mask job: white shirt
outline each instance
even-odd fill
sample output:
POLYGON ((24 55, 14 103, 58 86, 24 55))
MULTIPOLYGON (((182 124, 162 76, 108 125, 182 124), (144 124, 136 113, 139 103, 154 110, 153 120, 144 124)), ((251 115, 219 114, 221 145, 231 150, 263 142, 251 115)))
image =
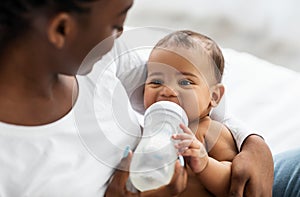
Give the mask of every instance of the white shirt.
POLYGON ((133 111, 130 106, 124 89, 115 75, 116 67, 112 65, 103 72, 96 80, 93 76, 77 77, 79 88, 79 95, 73 109, 64 117, 50 124, 39 126, 17 126, 0 122, 0 197, 18 197, 22 196, 39 197, 52 197, 56 196, 73 197, 98 197, 104 195, 108 182, 115 168, 119 163, 127 146, 132 149, 136 147, 140 136, 140 127, 133 111))

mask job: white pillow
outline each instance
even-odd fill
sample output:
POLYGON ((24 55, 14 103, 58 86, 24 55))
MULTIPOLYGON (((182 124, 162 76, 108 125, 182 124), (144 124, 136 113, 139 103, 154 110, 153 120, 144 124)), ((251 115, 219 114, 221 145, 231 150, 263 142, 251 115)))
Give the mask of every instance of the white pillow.
POLYGON ((273 153, 277 153, 289 149, 300 147, 299 143, 300 135, 300 90, 300 77, 299 73, 293 71, 280 66, 277 66, 249 54, 235 51, 231 49, 223 49, 225 60, 225 70, 223 82, 226 87, 226 100, 230 113, 263 135, 266 141, 269 145, 273 153))

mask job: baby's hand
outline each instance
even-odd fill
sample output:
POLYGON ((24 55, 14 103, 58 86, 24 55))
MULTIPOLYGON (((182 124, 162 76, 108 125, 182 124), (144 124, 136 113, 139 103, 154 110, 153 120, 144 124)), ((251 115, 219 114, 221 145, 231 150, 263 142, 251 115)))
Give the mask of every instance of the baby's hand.
POLYGON ((188 164, 194 173, 199 173, 203 171, 207 165, 208 163, 208 155, 206 150, 203 144, 197 139, 193 133, 189 128, 182 124, 180 124, 180 127, 184 132, 185 133, 175 134, 171 138, 175 140, 180 140, 179 142, 175 144, 175 148, 179 149, 178 150, 178 154, 179 154, 185 157, 188 164))

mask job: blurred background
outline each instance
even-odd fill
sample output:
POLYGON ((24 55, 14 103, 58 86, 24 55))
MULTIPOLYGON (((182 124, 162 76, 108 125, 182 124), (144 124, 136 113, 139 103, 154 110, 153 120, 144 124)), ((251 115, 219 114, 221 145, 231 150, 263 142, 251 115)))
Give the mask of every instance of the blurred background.
POLYGON ((280 65, 294 70, 300 73, 300 12, 298 11, 300 6, 300 1, 296 0, 266 0, 262 1, 256 0, 249 1, 243 0, 225 0, 227 1, 216 0, 135 0, 135 4, 128 14, 126 25, 131 26, 157 26, 170 28, 175 30, 182 29, 190 29, 207 35, 212 38, 223 48, 231 48, 238 51, 247 52, 266 60, 274 64, 280 65))

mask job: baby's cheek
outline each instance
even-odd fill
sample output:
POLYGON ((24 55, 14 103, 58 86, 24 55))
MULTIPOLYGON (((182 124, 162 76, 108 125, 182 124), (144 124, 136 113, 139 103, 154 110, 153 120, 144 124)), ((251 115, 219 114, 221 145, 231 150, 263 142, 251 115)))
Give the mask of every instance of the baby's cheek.
POLYGON ((152 92, 148 90, 150 89, 145 88, 144 95, 144 105, 145 109, 146 109, 155 102, 155 94, 151 93, 152 92))
POLYGON ((199 107, 197 103, 193 102, 185 102, 185 104, 183 106, 184 109, 187 114, 189 121, 191 121, 197 118, 199 118, 200 114, 199 107))

